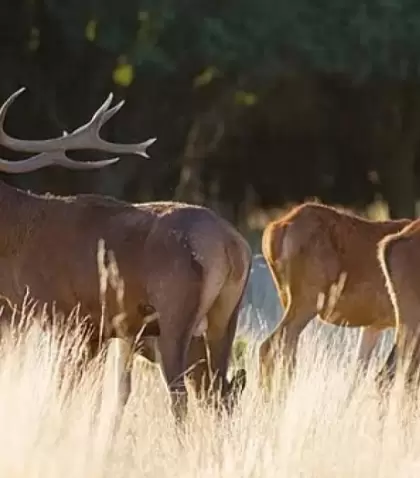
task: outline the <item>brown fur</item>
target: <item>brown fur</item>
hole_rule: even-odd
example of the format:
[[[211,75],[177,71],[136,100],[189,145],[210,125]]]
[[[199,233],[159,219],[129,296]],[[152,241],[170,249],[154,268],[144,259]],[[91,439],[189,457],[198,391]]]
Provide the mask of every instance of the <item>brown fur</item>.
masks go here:
[[[416,220],[397,233],[391,234],[382,239],[378,245],[378,259],[386,280],[387,289],[393,306],[396,328],[395,340],[393,348],[382,371],[378,377],[381,381],[386,377],[393,379],[395,373],[398,360],[404,361],[409,359],[406,378],[410,381],[419,370],[420,362],[420,349],[418,341],[420,330],[419,312],[420,308],[420,296],[419,292],[420,276],[420,220]]]
[[[201,337],[192,337],[202,321],[207,318],[207,334],[211,356],[210,372],[221,380],[222,392],[229,389],[226,379],[229,356],[236,328],[239,306],[251,266],[251,251],[243,237],[229,224],[210,210],[203,207],[171,202],[159,202],[134,205],[109,198],[93,195],[83,195],[65,198],[28,194],[1,183],[0,190],[3,233],[0,238],[0,260],[4,267],[0,279],[0,293],[14,303],[20,303],[28,285],[32,296],[41,304],[54,302],[56,309],[66,315],[80,302],[80,313],[90,317],[89,324],[93,331],[90,342],[94,355],[97,348],[101,326],[101,306],[99,298],[99,276],[97,266],[97,248],[99,239],[105,240],[105,248],[113,251],[124,286],[124,333],[117,331],[110,320],[121,312],[112,290],[107,294],[104,339],[122,335],[128,340],[133,340],[145,324],[145,318],[150,311],[157,311],[159,328],[149,326],[149,335],[159,334],[159,346],[164,374],[171,391],[183,389],[183,374],[193,361],[206,357]],[[210,386],[207,366],[203,366],[192,372],[198,382],[204,379],[206,388]],[[198,351],[188,353],[192,340],[198,343]]]
[[[385,282],[377,261],[376,249],[378,241],[388,234],[398,231],[410,222],[409,220],[372,221],[329,206],[309,202],[298,206],[278,220],[269,224],[263,234],[262,245],[263,253],[273,276],[285,312],[277,328],[260,346],[260,368],[261,378],[268,386],[273,370],[276,351],[284,338],[285,354],[293,368],[299,335],[312,318],[318,315],[321,320],[330,324],[353,327],[368,327],[373,332],[394,326],[394,314],[385,286]],[[334,291],[344,277],[344,288],[337,297]],[[375,342],[375,332],[370,333],[369,341],[371,350]]]

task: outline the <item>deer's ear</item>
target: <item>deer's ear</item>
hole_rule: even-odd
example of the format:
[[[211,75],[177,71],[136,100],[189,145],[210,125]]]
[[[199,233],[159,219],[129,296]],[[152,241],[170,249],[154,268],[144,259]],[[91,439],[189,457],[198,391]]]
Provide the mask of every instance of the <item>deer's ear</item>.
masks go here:
[[[247,382],[247,373],[245,369],[241,368],[242,369],[237,370],[233,376],[231,381],[230,382],[230,390],[237,395],[238,395],[242,394]]]

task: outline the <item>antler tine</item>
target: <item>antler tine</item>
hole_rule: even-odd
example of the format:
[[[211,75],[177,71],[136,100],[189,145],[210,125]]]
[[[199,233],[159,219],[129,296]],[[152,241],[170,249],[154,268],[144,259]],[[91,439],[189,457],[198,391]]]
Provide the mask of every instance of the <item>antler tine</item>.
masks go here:
[[[126,101],[122,100],[110,109],[108,109],[113,97],[111,92],[107,99],[92,117],[91,121],[71,133],[72,137],[76,134],[86,134],[86,138],[84,137],[79,138],[85,145],[86,149],[92,148],[109,152],[115,152],[123,154],[127,154],[128,153],[140,155],[146,158],[149,158],[146,149],[158,139],[156,138],[151,138],[141,143],[128,144],[116,143],[112,143],[102,139],[99,135],[99,132],[102,126],[108,121],[124,106],[125,102]],[[76,149],[82,149],[81,147]]]
[[[49,154],[52,158],[52,165],[61,166],[67,169],[76,170],[86,170],[99,169],[117,163],[120,159],[119,157],[111,158],[103,160],[93,161],[84,161],[82,162],[73,160],[66,155],[64,151],[57,151],[57,153],[52,152],[50,153],[40,153],[40,155],[48,156]]]
[[[119,157],[104,160],[81,162],[73,160],[65,155],[65,151],[59,149],[58,151],[44,152],[20,161],[9,161],[4,159],[0,159],[0,171],[8,173],[16,174],[34,171],[51,165],[65,167],[66,169],[77,170],[89,170],[102,168],[114,164],[119,161]]]
[[[36,140],[32,141],[22,140],[9,136],[4,130],[4,123],[7,112],[12,104],[27,88],[22,87],[9,96],[0,107],[0,143],[4,146],[16,151],[29,152],[40,152],[56,151],[60,148],[66,149],[70,149],[63,140],[65,137],[69,138],[81,133],[90,127],[103,124],[102,117],[111,104],[114,95],[111,92],[106,99],[93,115],[90,121],[84,124],[70,133],[65,132],[62,137],[45,140]],[[80,148],[71,148],[75,150]]]
[[[3,140],[4,129],[3,127],[6,114],[10,106],[16,99],[19,96],[24,92],[26,88],[22,87],[16,91],[9,96],[0,107],[0,140]],[[6,146],[8,145],[2,142],[4,141],[0,142]]]
[[[125,103],[125,102],[126,101],[122,100],[114,106],[103,114],[100,123],[100,127],[101,127],[112,117],[120,110]]]
[[[104,118],[107,112],[112,112],[115,107],[111,108],[111,110],[107,111],[111,103],[114,95],[110,93],[107,98],[92,116],[91,120],[77,128],[70,134],[66,132],[66,136],[71,136],[80,135],[80,134],[90,130],[93,132],[94,130],[98,135],[99,130],[106,120],[104,122]],[[114,112],[111,116],[115,114]]]
[[[4,122],[5,116],[10,106],[25,89],[24,87],[9,96],[0,108],[0,143],[9,148],[17,151],[28,152],[55,152],[59,150],[68,150],[93,149],[120,154],[136,154],[148,158],[147,148],[156,141],[156,138],[152,138],[141,143],[112,143],[102,139],[99,135],[99,131],[103,124],[118,112],[125,102],[120,103],[108,110],[114,96],[111,92],[107,98],[93,115],[90,121],[68,134],[60,137],[46,140],[23,140],[9,136],[4,130]]]

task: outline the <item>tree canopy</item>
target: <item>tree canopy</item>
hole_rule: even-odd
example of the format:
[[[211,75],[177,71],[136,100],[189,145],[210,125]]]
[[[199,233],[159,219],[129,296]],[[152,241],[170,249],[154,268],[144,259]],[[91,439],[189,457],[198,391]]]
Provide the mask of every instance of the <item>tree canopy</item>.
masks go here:
[[[228,2],[188,1],[173,2],[167,1],[127,0],[123,2],[115,0],[90,1],[70,0],[63,2],[59,0],[46,0],[46,6],[59,23],[70,45],[80,48],[86,36],[97,45],[118,55],[125,55],[130,63],[140,68],[155,67],[169,72],[194,61],[199,65],[212,65],[223,70],[238,72],[275,65],[279,68],[309,68],[327,72],[347,73],[357,79],[363,79],[371,75],[407,78],[417,77],[420,70],[420,8],[417,2],[410,0],[336,0],[332,2],[325,0],[260,0],[233,0]]]
[[[318,194],[328,200],[366,201],[378,192],[388,198],[392,215],[413,215],[418,186],[417,175],[418,140],[420,124],[420,98],[418,84],[420,68],[420,4],[411,0],[280,0],[181,1],[159,0],[42,0],[8,0],[0,6],[0,27],[7,46],[1,57],[7,77],[0,82],[0,94],[5,97],[16,83],[32,84],[39,103],[29,109],[36,115],[43,111],[46,117],[38,126],[43,134],[78,123],[98,105],[104,94],[113,88],[119,98],[127,98],[126,111],[107,130],[107,134],[127,139],[136,134],[139,124],[158,137],[156,148],[159,161],[146,165],[119,165],[118,173],[102,172],[94,189],[131,198],[173,196],[205,202],[215,194],[224,203],[242,203],[249,185],[266,205]],[[311,180],[301,177],[305,169]]]

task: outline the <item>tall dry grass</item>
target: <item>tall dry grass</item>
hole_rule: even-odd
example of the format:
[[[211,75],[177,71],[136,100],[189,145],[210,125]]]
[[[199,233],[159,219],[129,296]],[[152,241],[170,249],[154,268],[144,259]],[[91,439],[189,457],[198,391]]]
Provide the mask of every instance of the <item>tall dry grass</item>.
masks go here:
[[[199,408],[193,400],[185,431],[177,433],[169,413],[169,401],[159,371],[152,367],[143,367],[141,359],[136,362],[136,378],[121,429],[114,442],[110,445],[112,409],[107,407],[106,392],[102,411],[98,413],[99,377],[104,364],[102,358],[93,364],[78,387],[70,388],[70,378],[64,378],[64,391],[57,387],[63,362],[70,372],[78,356],[79,338],[69,335],[62,343],[53,332],[45,334],[35,324],[16,337],[6,337],[0,351],[0,477],[46,478],[89,477],[175,477],[317,477],[371,477],[418,477],[420,473],[420,419],[412,403],[404,403],[398,389],[391,397],[388,412],[382,417],[379,399],[372,382],[373,373],[379,365],[379,358],[367,375],[355,389],[350,402],[346,402],[347,394],[356,374],[356,366],[353,361],[354,337],[349,334],[336,335],[312,329],[305,333],[299,351],[299,364],[296,379],[285,398],[282,393],[279,373],[278,383],[279,392],[265,402],[257,386],[254,358],[248,357],[249,382],[239,405],[231,419],[216,418],[211,411]]]

